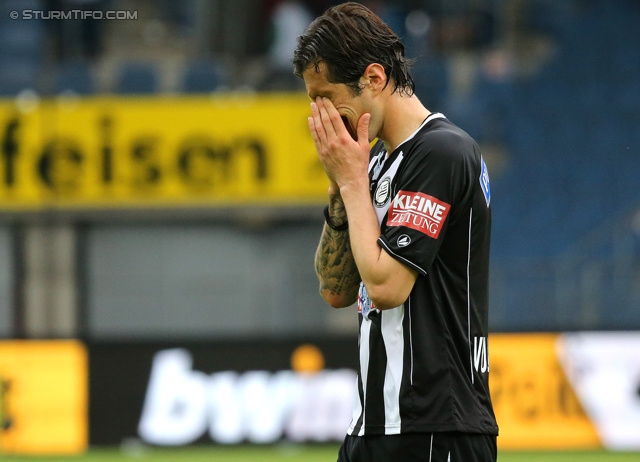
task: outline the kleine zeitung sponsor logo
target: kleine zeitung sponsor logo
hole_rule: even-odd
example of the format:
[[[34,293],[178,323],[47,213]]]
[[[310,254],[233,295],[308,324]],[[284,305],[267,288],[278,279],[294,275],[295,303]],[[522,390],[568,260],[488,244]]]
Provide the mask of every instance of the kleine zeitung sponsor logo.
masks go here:
[[[437,240],[442,225],[446,219],[450,205],[432,196],[419,192],[401,191],[393,198],[388,215],[387,226],[403,226],[411,228],[421,232]]]

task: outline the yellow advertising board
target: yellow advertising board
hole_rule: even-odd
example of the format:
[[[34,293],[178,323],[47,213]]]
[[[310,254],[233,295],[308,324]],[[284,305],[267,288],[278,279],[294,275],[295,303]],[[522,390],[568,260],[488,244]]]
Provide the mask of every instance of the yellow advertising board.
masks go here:
[[[84,345],[77,340],[59,341],[0,341],[0,376],[2,391],[0,403],[2,427],[0,435],[0,454],[77,454],[86,451],[88,444],[88,358]]]
[[[166,96],[145,98],[104,97],[70,100],[44,100],[27,112],[18,110],[13,102],[0,102],[0,210],[27,210],[55,208],[95,208],[201,206],[260,204],[290,205],[319,204],[325,201],[328,184],[307,127],[310,101],[305,94],[224,95],[207,97]]]
[[[573,449],[598,448],[602,446],[600,439],[593,424],[587,415],[568,380],[559,361],[556,349],[559,335],[553,334],[494,334],[489,337],[490,359],[490,386],[494,408],[500,429],[498,444],[501,449]]]

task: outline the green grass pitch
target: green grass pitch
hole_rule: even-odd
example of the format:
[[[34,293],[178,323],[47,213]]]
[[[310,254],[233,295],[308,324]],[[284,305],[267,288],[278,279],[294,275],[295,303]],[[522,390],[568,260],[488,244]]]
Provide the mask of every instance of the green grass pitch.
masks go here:
[[[121,461],[140,462],[273,462],[334,462],[337,457],[338,445],[296,445],[284,444],[271,446],[235,446],[231,447],[217,446],[197,447],[174,449],[163,449],[142,447],[128,449],[124,451],[116,448],[93,448],[86,455],[78,456],[41,457],[0,455],[0,461],[31,462],[117,462]],[[556,452],[536,451],[501,451],[497,459],[501,462],[640,462],[640,453],[595,451],[560,451]]]

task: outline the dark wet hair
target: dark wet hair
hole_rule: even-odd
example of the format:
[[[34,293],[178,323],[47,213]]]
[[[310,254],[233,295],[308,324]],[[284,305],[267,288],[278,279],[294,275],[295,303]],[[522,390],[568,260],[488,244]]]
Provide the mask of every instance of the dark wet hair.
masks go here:
[[[303,73],[312,65],[318,73],[320,63],[325,62],[328,82],[346,84],[357,97],[362,91],[360,80],[369,64],[376,63],[382,65],[388,78],[387,85],[391,81],[394,86],[393,91],[397,91],[401,94],[412,95],[415,90],[415,84],[409,70],[414,61],[404,57],[404,46],[400,39],[378,16],[361,4],[350,2],[329,8],[323,15],[314,20],[303,34],[299,36],[293,59],[294,74],[301,78]]]

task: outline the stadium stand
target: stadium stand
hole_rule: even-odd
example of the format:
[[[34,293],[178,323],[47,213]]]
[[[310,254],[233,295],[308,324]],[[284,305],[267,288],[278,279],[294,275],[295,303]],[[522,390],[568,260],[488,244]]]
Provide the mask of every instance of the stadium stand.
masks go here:
[[[159,84],[158,80],[159,78],[157,69],[151,64],[136,62],[124,62],[121,66],[115,89],[116,93],[133,95],[134,94],[152,94],[157,92]]]
[[[568,328],[620,328],[638,320],[637,274],[640,264],[632,255],[639,247],[629,224],[629,216],[640,205],[640,81],[636,77],[640,71],[639,53],[631,44],[640,42],[637,24],[640,19],[640,7],[637,2],[539,2],[531,2],[530,27],[552,35],[558,51],[537,75],[506,84],[479,82],[467,104],[476,107],[476,113],[504,123],[503,133],[509,156],[506,168],[492,179],[492,195],[495,199],[493,236],[494,306],[510,306],[514,311],[499,313],[494,319],[496,327],[506,329],[520,325],[545,330]],[[482,143],[485,134],[479,129],[475,134]]]
[[[13,96],[25,89],[37,89],[39,82],[39,72],[43,66],[45,43],[45,34],[43,22],[39,20],[23,21],[19,19],[15,20],[9,15],[13,12],[19,12],[25,9],[42,9],[43,2],[36,0],[19,1],[15,0],[7,0],[0,3],[0,96]]]
[[[89,95],[95,92],[95,84],[90,63],[81,60],[62,63],[58,66],[54,93],[61,93],[72,92],[81,95]]]
[[[631,2],[622,2],[626,7],[614,8],[602,2],[594,2],[590,7],[580,11],[557,26],[558,53],[535,77],[514,82],[488,84],[480,80],[468,104],[486,117],[499,119],[505,126],[502,133],[510,152],[509,167],[502,175],[492,180],[496,196],[495,255],[552,255],[562,253],[588,230],[600,225],[640,200],[637,177],[628,173],[640,171],[640,156],[638,152],[638,125],[640,110],[640,81],[632,77],[640,72],[639,54],[628,45],[630,38],[635,37],[639,41],[637,29],[629,18],[640,18],[640,9]],[[552,10],[540,15],[546,18],[555,17],[564,7],[541,1]],[[477,129],[475,134],[482,142],[487,133]],[[518,235],[515,240],[508,237]]]
[[[224,83],[224,78],[221,67],[219,64],[209,59],[198,59],[189,62],[185,67],[184,73],[182,78],[181,89],[184,93],[209,93],[218,90]]]
[[[446,96],[449,91],[449,80],[450,78],[446,60],[440,55],[432,54],[421,57],[416,63],[413,68],[413,76],[416,86],[416,95],[429,107],[436,111],[441,109],[444,110],[444,104]]]

